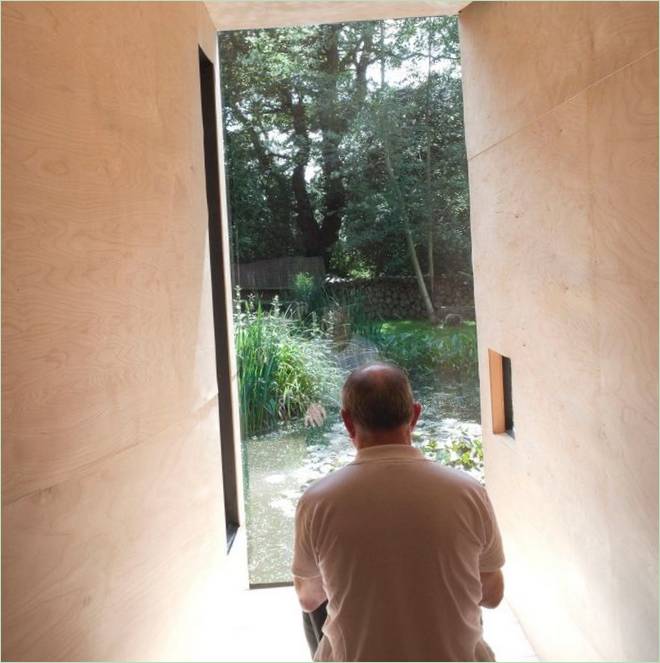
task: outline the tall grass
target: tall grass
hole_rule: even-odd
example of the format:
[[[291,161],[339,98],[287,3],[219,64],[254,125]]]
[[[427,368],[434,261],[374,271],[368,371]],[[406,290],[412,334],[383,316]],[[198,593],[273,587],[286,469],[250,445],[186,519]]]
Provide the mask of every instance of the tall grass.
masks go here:
[[[234,302],[235,332],[242,434],[251,435],[272,428],[277,421],[302,417],[310,405],[316,402],[331,406],[337,402],[342,376],[333,359],[330,341],[316,327],[306,328],[298,324],[291,308],[282,310],[276,297],[266,310],[260,302],[253,299]]]

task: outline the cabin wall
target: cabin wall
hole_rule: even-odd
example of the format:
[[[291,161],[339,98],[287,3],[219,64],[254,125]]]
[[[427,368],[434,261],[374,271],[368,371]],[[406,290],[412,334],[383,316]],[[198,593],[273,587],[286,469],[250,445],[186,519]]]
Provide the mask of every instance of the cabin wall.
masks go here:
[[[202,3],[6,3],[2,4],[3,405],[2,486],[2,652],[4,660],[199,660],[213,655],[207,614],[218,615],[223,596],[218,590],[225,554],[225,532],[208,243],[198,45],[215,61],[216,32]]]
[[[460,13],[476,303],[487,481],[502,528],[506,553],[506,594],[539,656],[551,660],[657,660],[658,654],[658,109],[658,3],[562,2],[473,2]],[[515,437],[492,434],[488,358],[489,347],[511,359]]]

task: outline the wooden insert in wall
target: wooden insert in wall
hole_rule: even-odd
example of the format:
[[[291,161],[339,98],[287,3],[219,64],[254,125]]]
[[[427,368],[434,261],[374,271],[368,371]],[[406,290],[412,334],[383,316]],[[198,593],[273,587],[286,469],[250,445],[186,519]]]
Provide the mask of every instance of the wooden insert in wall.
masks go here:
[[[505,397],[503,356],[490,348],[488,351],[489,361],[489,373],[491,402],[492,430],[494,434],[499,434],[507,432],[507,423]]]

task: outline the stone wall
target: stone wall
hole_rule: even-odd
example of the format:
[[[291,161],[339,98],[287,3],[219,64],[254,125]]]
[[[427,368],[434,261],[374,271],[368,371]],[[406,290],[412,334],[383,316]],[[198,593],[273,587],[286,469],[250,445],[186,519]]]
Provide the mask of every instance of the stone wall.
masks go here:
[[[341,300],[361,301],[366,314],[387,319],[421,319],[426,317],[425,307],[414,278],[385,277],[377,279],[351,280],[332,280],[325,285],[331,295]],[[434,286],[433,301],[439,320],[449,313],[459,313],[464,319],[474,320],[474,308],[472,282],[466,278],[443,278],[436,279]]]

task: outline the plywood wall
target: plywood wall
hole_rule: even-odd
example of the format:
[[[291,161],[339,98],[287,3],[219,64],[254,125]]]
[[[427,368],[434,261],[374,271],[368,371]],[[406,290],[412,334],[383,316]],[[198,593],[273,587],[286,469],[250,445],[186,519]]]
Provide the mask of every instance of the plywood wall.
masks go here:
[[[507,555],[506,593],[538,654],[549,660],[657,660],[658,654],[658,98],[657,3],[579,3],[472,2],[460,15],[472,217],[473,252],[487,480],[503,530]],[[488,348],[511,358],[515,437],[492,434],[488,370]]]
[[[215,59],[215,31],[202,3],[2,3],[3,408],[2,491],[2,652],[4,660],[201,659],[200,640],[193,641],[185,628],[197,621],[193,609],[223,562],[225,541],[208,249],[198,59],[198,44]],[[213,601],[203,607],[213,613]]]

